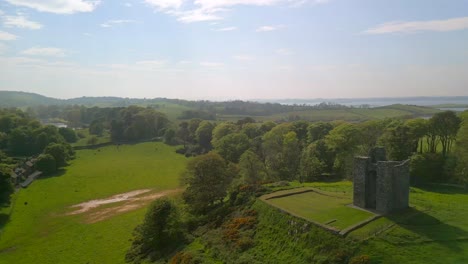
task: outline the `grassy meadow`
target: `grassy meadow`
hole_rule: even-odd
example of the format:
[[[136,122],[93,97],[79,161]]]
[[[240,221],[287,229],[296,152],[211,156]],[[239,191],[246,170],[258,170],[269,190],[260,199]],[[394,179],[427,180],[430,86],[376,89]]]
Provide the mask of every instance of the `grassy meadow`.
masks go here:
[[[66,215],[72,210],[70,206],[96,199],[103,199],[114,195],[142,189],[150,189],[154,192],[176,189],[179,185],[179,175],[185,169],[186,158],[175,153],[175,148],[159,143],[152,142],[133,145],[111,146],[93,150],[77,150],[77,157],[64,171],[53,177],[38,179],[26,189],[22,189],[13,196],[11,207],[2,211],[10,211],[9,221],[3,226],[0,235],[0,263],[123,263],[125,252],[129,247],[132,230],[142,221],[145,211],[145,207],[116,214],[112,217],[96,222],[89,222],[87,216],[110,207],[109,203],[84,214]]]

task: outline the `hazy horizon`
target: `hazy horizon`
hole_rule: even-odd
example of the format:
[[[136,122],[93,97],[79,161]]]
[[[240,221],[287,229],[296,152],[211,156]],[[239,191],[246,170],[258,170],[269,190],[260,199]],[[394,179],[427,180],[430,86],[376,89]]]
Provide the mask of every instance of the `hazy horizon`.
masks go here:
[[[151,98],[160,97],[196,100],[243,100],[322,99],[356,98],[468,96],[468,11],[468,2],[463,0],[445,1],[400,1],[288,0],[130,0],[123,1],[51,0],[5,0],[0,3],[0,90],[15,90],[36,93],[55,98],[73,98],[85,96],[110,96],[136,98]]]

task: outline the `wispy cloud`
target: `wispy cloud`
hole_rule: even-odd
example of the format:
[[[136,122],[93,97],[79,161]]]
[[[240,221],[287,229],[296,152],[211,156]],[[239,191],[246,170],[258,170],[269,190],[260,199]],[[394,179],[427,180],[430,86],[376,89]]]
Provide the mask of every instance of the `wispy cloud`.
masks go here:
[[[4,16],[3,19],[3,23],[5,27],[13,27],[29,29],[34,30],[40,29],[44,26],[43,25],[37,22],[29,20],[25,15],[20,13],[21,14],[19,14],[15,16]]]
[[[101,27],[105,27],[106,28],[114,26],[112,25],[117,25],[133,23],[137,23],[139,21],[126,19],[122,19],[120,20],[110,20],[104,23],[100,24]]]
[[[294,54],[292,53],[294,52],[288,49],[282,48],[281,49],[277,49],[275,52],[280,55],[286,56]]]
[[[276,31],[280,29],[284,28],[284,25],[269,25],[265,26],[257,27],[256,32],[267,32]]]
[[[125,7],[130,7],[134,6],[130,3],[127,2],[123,4]]]
[[[35,0],[5,0],[10,4],[18,6],[31,8],[41,12],[47,12],[61,14],[70,14],[82,12],[91,12],[98,6],[101,1],[97,0]]]
[[[152,6],[162,10],[165,9],[177,9],[181,7],[183,3],[183,0],[144,0],[144,2]]]
[[[66,56],[66,52],[62,49],[53,47],[35,47],[28,49],[21,52],[21,54],[25,55],[36,56],[55,57],[64,57]]]
[[[307,2],[318,3],[325,3],[329,0],[143,0],[149,5],[157,9],[158,11],[167,13],[176,17],[178,21],[185,23],[191,23],[195,22],[219,20],[223,19],[223,13],[230,10],[236,6],[263,6],[286,5],[300,5]]]
[[[224,64],[219,62],[209,62],[205,61],[207,62],[200,62],[200,66],[207,67],[220,67],[224,66]]]
[[[364,31],[363,34],[376,34],[399,33],[411,33],[425,31],[433,31],[442,32],[459,30],[468,29],[468,17],[462,17],[460,18],[455,18],[443,20],[419,21],[412,21],[408,22],[402,21],[396,21],[384,23],[377,26]]]
[[[214,31],[224,32],[229,31],[234,31],[238,29],[237,27],[226,27],[222,28],[216,29]]]
[[[255,59],[251,56],[247,55],[236,55],[232,57],[234,58],[233,59],[240,61],[251,61]]]
[[[4,31],[0,31],[0,40],[7,41],[16,40],[17,38],[17,36],[15,35]]]

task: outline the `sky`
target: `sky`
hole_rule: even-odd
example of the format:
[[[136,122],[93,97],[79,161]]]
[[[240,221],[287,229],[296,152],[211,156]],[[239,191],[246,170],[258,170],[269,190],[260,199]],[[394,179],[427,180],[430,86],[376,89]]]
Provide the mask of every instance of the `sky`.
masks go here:
[[[218,0],[0,0],[0,90],[33,92],[56,98],[71,98],[85,96],[114,96],[138,98],[166,97],[170,98],[223,100],[246,99],[403,97],[408,96],[468,96],[468,0]]]

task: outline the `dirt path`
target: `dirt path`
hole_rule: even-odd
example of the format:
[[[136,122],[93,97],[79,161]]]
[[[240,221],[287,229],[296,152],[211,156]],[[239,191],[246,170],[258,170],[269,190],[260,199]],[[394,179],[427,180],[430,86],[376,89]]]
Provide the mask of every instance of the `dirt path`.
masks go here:
[[[158,192],[154,192],[150,189],[143,189],[115,195],[104,199],[93,200],[71,206],[71,208],[76,209],[66,214],[71,215],[85,214],[85,223],[94,223],[108,219],[116,215],[138,209],[145,206],[156,199],[169,195],[178,193],[182,191],[182,189],[177,189]],[[99,208],[104,206],[106,208]]]

